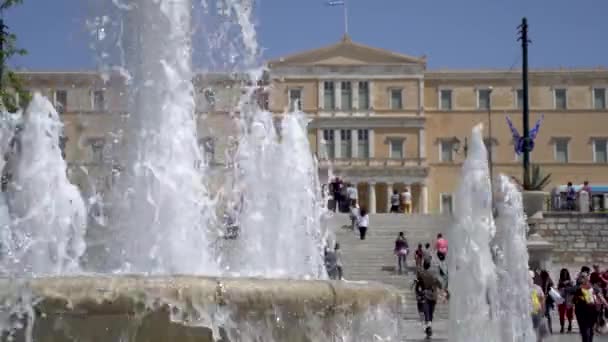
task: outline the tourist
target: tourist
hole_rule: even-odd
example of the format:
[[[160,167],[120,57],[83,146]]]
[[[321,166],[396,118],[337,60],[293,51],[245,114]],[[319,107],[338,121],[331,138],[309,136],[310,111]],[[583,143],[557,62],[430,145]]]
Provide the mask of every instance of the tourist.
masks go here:
[[[357,223],[360,234],[360,238],[361,240],[365,240],[365,239],[369,224],[369,216],[367,212],[366,208],[361,208]]]
[[[408,252],[409,245],[405,237],[404,232],[400,232],[396,240],[395,239],[394,253],[397,257],[398,269],[398,273],[401,274],[406,270],[406,259]]]
[[[529,270],[529,282],[531,298],[532,308],[531,316],[532,320],[533,327],[535,331],[537,338],[538,342],[542,341],[548,332],[545,322],[543,319],[544,314],[543,309],[545,306],[545,299],[542,288],[534,283],[535,272]]]
[[[354,201],[350,209],[350,214],[351,224],[351,228],[353,231],[358,227],[357,222],[360,215],[360,209],[356,199]]]
[[[541,282],[541,286],[545,299],[545,303],[544,314],[547,320],[547,326],[550,334],[553,334],[552,327],[551,312],[554,306],[555,302],[553,298],[550,294],[551,289],[555,286],[547,270],[542,270],[540,273]]]
[[[598,287],[605,290],[607,283],[608,285],[608,281],[600,271],[600,268],[598,264],[594,264],[593,267],[593,272],[591,272],[590,277],[590,282],[594,287]]]
[[[411,214],[412,212],[412,198],[411,194],[407,188],[406,187],[401,195],[401,199],[403,207],[403,212],[406,214]]]
[[[579,192],[584,191],[588,193],[589,194],[591,194],[591,188],[588,181],[584,181],[583,184],[582,188],[579,191]]]
[[[575,287],[568,270],[564,268],[560,271],[560,275],[558,283],[558,290],[560,294],[564,300],[564,302],[558,305],[559,318],[560,322],[560,333],[564,334],[565,321],[567,317],[568,323],[567,333],[572,333],[572,323],[574,311],[573,302],[573,296],[576,288]]]
[[[572,182],[568,182],[567,185],[566,193],[566,197],[567,209],[572,211],[575,210],[576,192],[574,189]]]
[[[417,286],[419,286],[421,290],[423,299],[423,307],[425,326],[425,332],[428,337],[432,336],[432,324],[435,308],[437,302],[439,291],[442,287],[441,283],[430,271],[431,263],[425,261],[423,264],[423,269],[417,271]]]
[[[356,188],[354,184],[349,183],[347,189],[347,194],[349,201],[349,206],[352,207],[356,202],[358,198],[358,193]]]
[[[590,282],[589,275],[583,271],[579,276],[578,282],[579,284],[576,289],[574,299],[575,314],[579,327],[582,342],[593,342],[594,328],[598,315],[597,305],[598,301],[598,297]]]
[[[336,253],[333,251],[326,247],[325,250],[325,265],[327,273],[330,279],[336,279],[338,274],[337,268],[337,264]]]
[[[424,259],[423,262],[427,262],[431,263],[432,261],[432,257],[431,244],[427,242],[425,245],[424,255]]]
[[[436,247],[437,255],[440,261],[443,261],[447,255],[448,249],[448,243],[447,238],[446,240],[440,232],[437,236]]]
[[[334,250],[336,266],[336,272],[337,280],[342,280],[343,278],[343,269],[342,258],[342,254],[339,243],[336,243],[335,246]]]
[[[415,258],[416,268],[417,270],[421,268],[422,268],[423,258],[424,260],[424,253],[423,246],[420,242],[420,244],[418,244],[418,247],[415,252]]]
[[[397,190],[394,190],[392,196],[391,194],[390,203],[391,201],[390,213],[398,213],[399,211],[399,206],[400,200],[399,195]]]

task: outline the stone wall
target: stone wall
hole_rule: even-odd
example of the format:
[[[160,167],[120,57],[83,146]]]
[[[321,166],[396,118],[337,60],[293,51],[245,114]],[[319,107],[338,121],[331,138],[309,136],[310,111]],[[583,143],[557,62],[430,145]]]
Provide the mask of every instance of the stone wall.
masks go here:
[[[544,218],[540,219],[529,219],[531,231],[535,231],[547,241],[553,244],[553,251],[552,256],[554,264],[590,264],[595,263],[608,265],[608,214],[558,212],[556,213],[544,213]]]

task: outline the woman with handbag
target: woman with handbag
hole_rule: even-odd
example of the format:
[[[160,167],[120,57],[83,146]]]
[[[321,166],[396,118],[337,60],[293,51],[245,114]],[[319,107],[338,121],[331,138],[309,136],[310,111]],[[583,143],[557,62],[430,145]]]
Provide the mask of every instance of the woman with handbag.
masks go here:
[[[544,297],[546,298],[545,303],[544,314],[547,321],[547,326],[550,334],[554,333],[552,329],[551,310],[553,309],[555,301],[553,297],[550,294],[550,290],[555,286],[549,274],[545,269],[540,272],[541,283],[541,287],[543,291]]]
[[[572,332],[572,324],[574,313],[574,308],[573,303],[574,293],[576,289],[568,270],[564,267],[560,272],[560,277],[558,283],[558,290],[560,294],[564,300],[564,302],[558,305],[559,318],[560,322],[560,333],[564,334],[565,321],[567,317],[568,325],[567,332],[570,333]]]

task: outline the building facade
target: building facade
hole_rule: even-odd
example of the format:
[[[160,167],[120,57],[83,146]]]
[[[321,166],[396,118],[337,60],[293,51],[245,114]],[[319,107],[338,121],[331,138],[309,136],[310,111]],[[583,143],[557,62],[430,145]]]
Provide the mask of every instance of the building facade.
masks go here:
[[[346,37],[334,45],[285,57],[269,63],[271,88],[271,110],[278,113],[299,107],[313,118],[309,132],[310,143],[320,160],[322,168],[332,168],[334,174],[349,182],[357,184],[361,204],[367,206],[371,212],[388,212],[391,191],[410,187],[414,200],[414,209],[421,213],[447,213],[453,209],[454,197],[472,128],[483,123],[486,147],[491,151],[493,173],[522,178],[521,159],[516,155],[506,117],[510,117],[518,131],[522,131],[522,84],[520,71],[454,70],[427,71],[425,57],[417,58],[358,44]],[[530,74],[530,126],[545,115],[530,160],[552,175],[548,189],[572,181],[575,185],[587,180],[592,184],[608,183],[607,145],[608,139],[608,69],[533,70]]]
[[[360,202],[372,212],[388,212],[390,193],[409,188],[413,196],[415,211],[421,213],[449,213],[454,206],[454,196],[472,127],[484,124],[485,144],[491,151],[493,173],[521,177],[521,162],[514,150],[511,132],[505,119],[508,115],[521,133],[521,71],[463,70],[427,70],[425,57],[413,57],[355,43],[347,36],[336,44],[270,61],[258,103],[279,117],[293,110],[302,110],[311,118],[308,135],[312,151],[319,159],[321,178],[323,182],[332,174],[358,186]],[[571,181],[576,184],[587,180],[592,184],[608,184],[608,68],[586,69],[532,70],[530,74],[530,125],[544,115],[531,160],[552,176],[548,189]],[[23,73],[28,88],[48,96],[62,112],[67,140],[66,157],[73,167],[72,179],[87,192],[110,186],[111,179],[99,177],[101,184],[90,185],[82,166],[90,173],[104,166],[104,153],[119,130],[117,116],[127,112],[126,87],[121,77],[113,76],[105,80],[95,73],[40,73]],[[225,167],[238,135],[235,118],[244,80],[228,75],[199,75],[194,80],[201,149],[205,151],[207,161],[219,171]]]

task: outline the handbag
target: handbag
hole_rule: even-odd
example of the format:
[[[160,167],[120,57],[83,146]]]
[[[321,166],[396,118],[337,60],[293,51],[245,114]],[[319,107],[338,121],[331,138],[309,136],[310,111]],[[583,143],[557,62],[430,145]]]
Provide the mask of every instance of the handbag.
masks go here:
[[[560,294],[558,291],[556,291],[552,286],[549,290],[549,295],[554,302],[559,305],[564,303],[565,300],[564,299]]]

